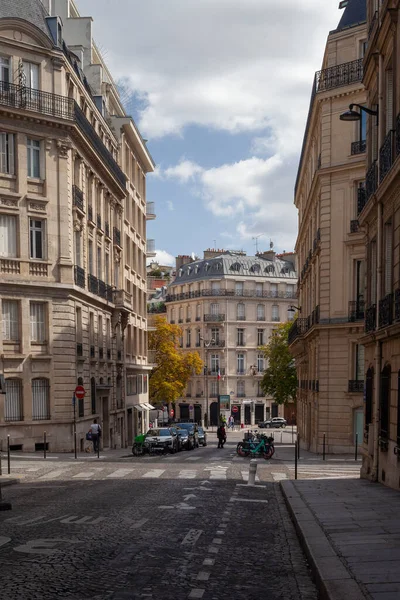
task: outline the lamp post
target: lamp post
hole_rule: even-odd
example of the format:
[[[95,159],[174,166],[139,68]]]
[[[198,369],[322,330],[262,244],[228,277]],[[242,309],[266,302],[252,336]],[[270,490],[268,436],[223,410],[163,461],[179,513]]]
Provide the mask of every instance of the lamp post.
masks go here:
[[[370,109],[366,107],[355,103],[349,104],[349,110],[341,114],[339,118],[343,121],[350,122],[359,121],[361,118],[361,112],[364,112],[370,115],[378,117],[377,118],[376,126],[380,125],[379,124],[379,105],[376,110]],[[354,107],[360,108],[360,112],[354,110]]]
[[[292,314],[292,317],[296,310],[301,313],[301,307],[293,306],[295,305],[290,305],[287,311],[287,312]]]
[[[208,428],[210,424],[209,411],[209,405],[208,382],[208,367],[207,352],[210,346],[215,344],[215,340],[213,339],[209,340],[205,340],[201,335],[199,339],[203,341],[203,343],[205,350],[205,364],[206,362],[204,369],[205,380],[206,394],[206,416],[207,426]]]

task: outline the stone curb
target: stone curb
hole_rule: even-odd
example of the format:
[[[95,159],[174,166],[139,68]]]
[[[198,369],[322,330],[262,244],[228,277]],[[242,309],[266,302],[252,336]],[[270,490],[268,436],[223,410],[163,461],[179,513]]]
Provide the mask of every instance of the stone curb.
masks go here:
[[[2,488],[5,487],[20,483],[20,480],[18,479],[6,479],[0,478],[0,484]]]
[[[290,514],[313,574],[320,596],[320,600],[366,600],[367,596],[345,567],[331,545],[323,530],[291,481],[281,481],[280,485]]]

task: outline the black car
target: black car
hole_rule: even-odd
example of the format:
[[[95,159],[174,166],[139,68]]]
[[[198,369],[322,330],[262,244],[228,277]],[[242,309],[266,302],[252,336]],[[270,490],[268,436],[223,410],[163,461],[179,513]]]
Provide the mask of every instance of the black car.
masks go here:
[[[185,431],[188,435],[181,434],[181,439],[186,441],[183,441],[183,447],[186,447],[188,449],[199,448],[199,438],[198,427],[196,423],[177,423],[179,436],[179,429]]]
[[[207,446],[207,435],[203,428],[202,427],[198,427],[198,434],[199,444],[201,444],[203,446]]]

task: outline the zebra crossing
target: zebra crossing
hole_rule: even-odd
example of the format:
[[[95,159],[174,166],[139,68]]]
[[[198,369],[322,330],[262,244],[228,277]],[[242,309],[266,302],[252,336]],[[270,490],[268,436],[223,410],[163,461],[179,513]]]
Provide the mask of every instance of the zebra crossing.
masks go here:
[[[310,464],[298,463],[297,474],[298,479],[311,479],[315,480],[324,479],[358,479],[360,476],[360,464],[358,463],[351,464],[345,463],[339,465],[327,464]],[[291,478],[294,478],[295,468],[293,464],[287,466]]]

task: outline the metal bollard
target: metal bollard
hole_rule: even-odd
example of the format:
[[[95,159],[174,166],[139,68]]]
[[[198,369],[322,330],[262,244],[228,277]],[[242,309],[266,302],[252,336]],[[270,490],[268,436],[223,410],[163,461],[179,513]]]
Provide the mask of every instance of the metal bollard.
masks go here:
[[[44,431],[44,459],[46,459],[46,431]]]
[[[280,443],[282,444],[282,430],[281,433],[281,439]]]
[[[97,457],[99,460],[100,456],[100,436],[98,436],[97,449]]]
[[[10,437],[8,434],[7,439],[7,462],[8,474],[10,474]]]
[[[326,447],[326,435],[324,432],[323,437],[323,461],[325,461]]]
[[[296,439],[295,444],[295,476],[295,480],[297,480],[297,468],[298,456],[298,452],[297,445],[298,447],[298,442]]]
[[[356,433],[355,448],[355,461],[357,461],[358,455],[358,433]]]
[[[248,484],[249,486],[253,486],[255,485],[255,481],[257,468],[257,463],[255,459],[251,459],[250,461],[249,470]]]
[[[297,434],[297,457],[299,461],[300,458],[300,436],[301,435]]]

